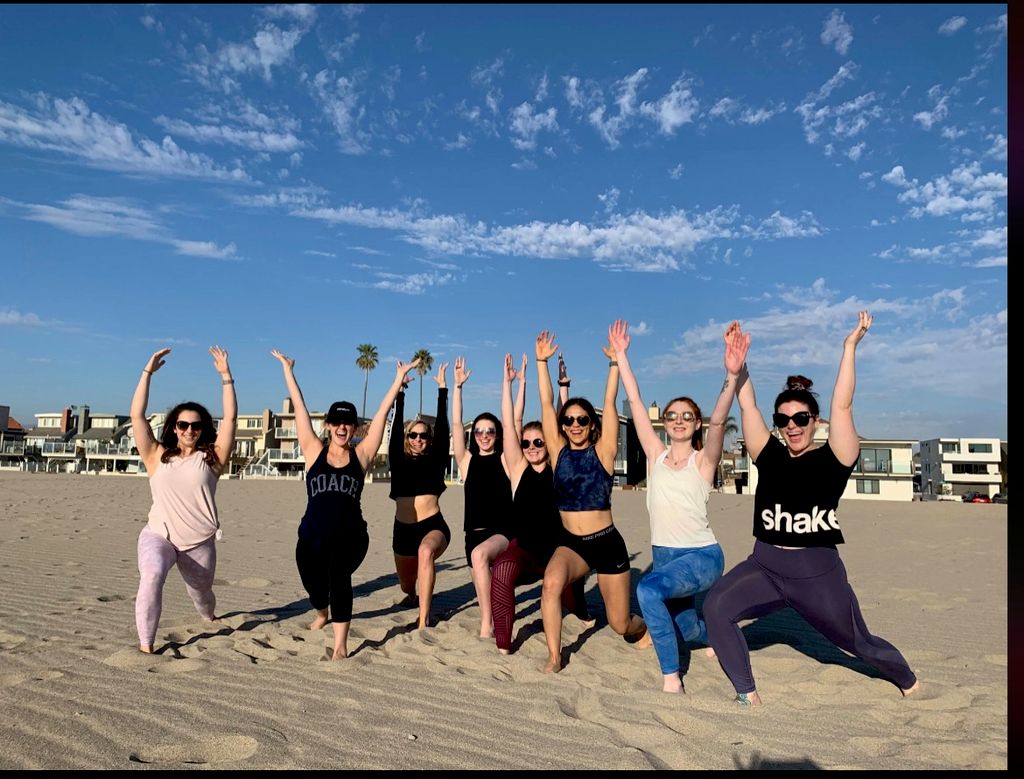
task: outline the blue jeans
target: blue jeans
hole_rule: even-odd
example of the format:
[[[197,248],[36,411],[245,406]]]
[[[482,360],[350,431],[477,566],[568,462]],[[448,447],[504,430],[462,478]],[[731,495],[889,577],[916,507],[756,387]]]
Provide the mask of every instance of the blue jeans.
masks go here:
[[[707,644],[707,630],[704,620],[697,615],[693,596],[710,588],[722,575],[724,568],[724,554],[719,544],[703,547],[671,547],[653,546],[653,570],[638,583],[637,597],[657,654],[662,673],[666,675],[679,672],[679,651],[676,628],[686,642]]]

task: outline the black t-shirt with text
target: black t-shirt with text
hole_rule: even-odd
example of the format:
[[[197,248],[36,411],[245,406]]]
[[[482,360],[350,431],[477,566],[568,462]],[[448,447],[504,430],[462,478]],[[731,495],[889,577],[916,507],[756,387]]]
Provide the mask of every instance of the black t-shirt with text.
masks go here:
[[[758,540],[778,546],[799,547],[828,547],[845,542],[835,512],[854,466],[846,466],[839,462],[828,443],[797,457],[790,456],[787,446],[771,435],[755,462],[759,472],[755,498],[753,533]]]

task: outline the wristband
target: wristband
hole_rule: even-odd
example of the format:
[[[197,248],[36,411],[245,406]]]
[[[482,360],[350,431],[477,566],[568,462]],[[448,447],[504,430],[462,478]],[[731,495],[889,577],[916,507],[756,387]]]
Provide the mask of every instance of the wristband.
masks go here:
[[[148,374],[152,376],[153,372],[148,370],[149,369],[143,369],[143,372]]]
[[[619,363],[615,360],[610,360],[609,363],[609,367],[617,367]]]
[[[234,384],[234,380],[232,379],[225,379],[227,380],[222,380],[222,385],[229,385]]]

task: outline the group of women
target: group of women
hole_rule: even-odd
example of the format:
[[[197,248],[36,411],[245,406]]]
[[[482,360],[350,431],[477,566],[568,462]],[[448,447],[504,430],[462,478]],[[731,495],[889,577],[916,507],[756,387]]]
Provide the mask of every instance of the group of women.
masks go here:
[[[601,417],[587,398],[567,396],[570,382],[560,354],[557,405],[547,364],[558,350],[552,333],[543,330],[534,343],[541,419],[523,424],[527,356],[516,370],[511,355],[505,355],[500,418],[485,412],[474,418],[468,442],[462,433],[463,387],[472,374],[461,356],[454,362],[451,435],[447,412],[447,362],[438,366],[435,425],[419,417],[405,421],[405,390],[418,361],[398,362],[391,385],[359,441],[355,406],[345,400],[331,404],[321,437],[316,434],[294,373],[294,361],[275,349],[293,405],[299,445],[306,464],[307,506],[299,525],[296,558],[299,575],[316,615],[311,630],[331,624],[334,636],[333,659],[345,658],[352,613],[352,576],[366,555],[369,539],[360,504],[365,472],[382,443],[388,416],[395,408],[388,449],[395,514],[392,546],[403,605],[418,608],[418,628],[429,627],[437,561],[453,537],[440,508],[451,444],[465,496],[465,553],[479,605],[481,638],[494,639],[499,653],[512,652],[515,587],[541,581],[541,613],[548,653],[545,671],[562,669],[561,627],[565,609],[592,626],[582,585],[594,570],[609,626],[639,648],[653,645],[667,692],[682,692],[678,640],[702,646],[719,661],[743,705],[760,705],[741,622],[790,606],[837,646],[868,662],[910,696],[920,685],[897,648],[868,632],[836,546],[844,541],[835,510],[860,453],[852,412],[856,347],[872,324],[864,311],[846,340],[831,401],[828,442],[814,446],[819,407],[809,379],[793,375],[773,406],[774,436],[758,408],[746,364],[751,337],[734,321],[724,333],[725,380],[707,421],[695,400],[683,395],[668,402],[663,410],[664,440],[654,428],[628,359],[630,340],[626,323],[618,320],[608,328],[608,373]],[[170,349],[153,354],[140,379],[131,412],[136,441],[150,480],[154,503],[138,541],[140,584],[135,610],[141,651],[153,652],[164,580],[176,562],[200,616],[214,622],[215,539],[220,535],[214,491],[233,447],[236,411],[234,387],[225,350],[210,349],[223,384],[224,416],[217,431],[208,411],[196,403],[179,404],[168,413],[158,442],[145,417],[150,382]],[[708,497],[723,451],[726,419],[734,397],[740,401],[744,442],[761,475],[754,500],[754,553],[725,573],[725,557],[707,520]],[[631,557],[610,510],[619,428],[616,400],[620,380],[625,388],[637,434],[648,461],[647,495],[653,564],[635,589],[642,616],[631,613]],[[705,592],[702,617],[694,600]]]

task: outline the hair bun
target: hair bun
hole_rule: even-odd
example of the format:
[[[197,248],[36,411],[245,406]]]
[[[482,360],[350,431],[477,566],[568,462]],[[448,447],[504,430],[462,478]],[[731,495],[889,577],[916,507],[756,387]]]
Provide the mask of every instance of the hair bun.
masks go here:
[[[785,390],[809,391],[813,384],[813,381],[801,375],[792,375],[787,378]]]

